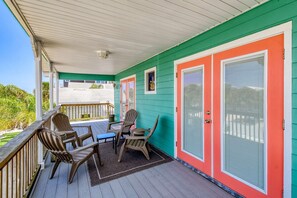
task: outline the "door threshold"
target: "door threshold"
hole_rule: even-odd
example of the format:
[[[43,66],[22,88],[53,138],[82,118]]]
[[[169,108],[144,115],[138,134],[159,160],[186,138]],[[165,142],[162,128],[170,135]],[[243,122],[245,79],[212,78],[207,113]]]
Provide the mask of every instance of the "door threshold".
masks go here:
[[[177,161],[185,166],[194,172],[200,175],[217,186],[227,192],[233,196],[237,198],[243,198],[245,197],[241,195],[235,191],[230,188],[226,186],[222,183],[218,181],[210,176],[204,173],[198,169],[197,169],[188,163],[178,158],[176,158]]]

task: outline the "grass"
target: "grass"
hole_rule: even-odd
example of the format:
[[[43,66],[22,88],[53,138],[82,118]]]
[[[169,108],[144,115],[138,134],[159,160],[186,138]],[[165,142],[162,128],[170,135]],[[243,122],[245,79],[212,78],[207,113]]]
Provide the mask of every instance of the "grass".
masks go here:
[[[6,133],[1,136],[0,137],[0,147],[1,147],[11,140],[12,139],[21,132],[12,132],[10,133]]]

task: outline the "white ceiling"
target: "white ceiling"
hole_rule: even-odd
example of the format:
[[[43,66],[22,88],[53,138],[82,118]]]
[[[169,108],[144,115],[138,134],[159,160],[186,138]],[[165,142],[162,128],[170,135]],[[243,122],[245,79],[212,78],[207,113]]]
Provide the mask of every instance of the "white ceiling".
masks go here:
[[[61,72],[103,74],[116,74],[167,49],[230,19],[268,0],[11,0],[18,7],[28,23],[35,36],[42,41],[44,49],[57,70]],[[98,50],[109,50],[111,54],[108,59],[99,59],[95,52]]]

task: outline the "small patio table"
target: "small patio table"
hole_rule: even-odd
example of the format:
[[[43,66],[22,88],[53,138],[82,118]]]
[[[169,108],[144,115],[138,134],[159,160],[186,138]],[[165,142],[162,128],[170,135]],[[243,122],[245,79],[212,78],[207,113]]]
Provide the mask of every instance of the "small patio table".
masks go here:
[[[115,150],[115,154],[117,154],[117,146],[114,144],[116,144],[115,137],[116,137],[115,133],[106,133],[102,134],[98,134],[96,137],[98,142],[101,140],[105,140],[106,143],[106,140],[112,138],[113,143],[113,147]]]

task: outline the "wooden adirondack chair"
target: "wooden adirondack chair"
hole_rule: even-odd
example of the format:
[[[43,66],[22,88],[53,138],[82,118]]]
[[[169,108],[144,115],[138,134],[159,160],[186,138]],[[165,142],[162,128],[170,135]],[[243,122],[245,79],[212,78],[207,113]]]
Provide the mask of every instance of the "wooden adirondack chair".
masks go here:
[[[124,121],[116,122],[111,122],[109,123],[107,128],[107,132],[112,132],[116,133],[116,141],[117,145],[119,144],[119,140],[121,136],[126,135],[130,135],[130,130],[131,128],[134,124],[138,114],[136,110],[132,109],[131,109],[126,112]],[[118,129],[114,129],[113,130],[112,125],[116,125],[114,124],[121,124],[120,128]]]
[[[87,128],[88,132],[79,136],[78,137],[78,145],[81,146],[83,145],[83,141],[87,139],[88,138],[92,138],[93,142],[94,140],[94,139],[92,131],[91,126],[71,126],[70,123],[68,116],[62,113],[58,113],[53,116],[52,120],[56,127],[58,131],[75,131],[74,128]],[[75,142],[74,144],[75,138],[70,136],[64,141],[65,143],[72,142],[73,147],[75,148]]]
[[[126,137],[125,141],[122,146],[120,152],[119,159],[118,157],[118,162],[121,162],[121,159],[124,151],[127,149],[137,150],[142,152],[148,160],[150,159],[149,154],[150,150],[151,151],[148,141],[149,139],[153,134],[158,124],[159,116],[158,116],[152,129],[150,129],[150,131],[148,135],[146,137],[144,133],[140,136],[130,136]],[[146,130],[142,130],[143,132]],[[136,128],[135,130],[137,130]]]
[[[61,134],[57,134],[53,131],[50,130],[46,128],[42,128],[37,131],[37,133],[38,137],[42,144],[56,157],[56,161],[53,167],[50,179],[52,179],[58,167],[61,162],[72,164],[68,180],[69,183],[72,183],[73,179],[74,176],[79,166],[87,160],[94,154],[96,154],[99,160],[100,165],[102,166],[101,160],[99,152],[99,144],[98,142],[94,142],[88,145],[82,147],[78,147],[78,148],[71,151],[67,151],[65,145],[63,141],[63,137]],[[72,132],[74,137],[78,138],[76,132]]]

